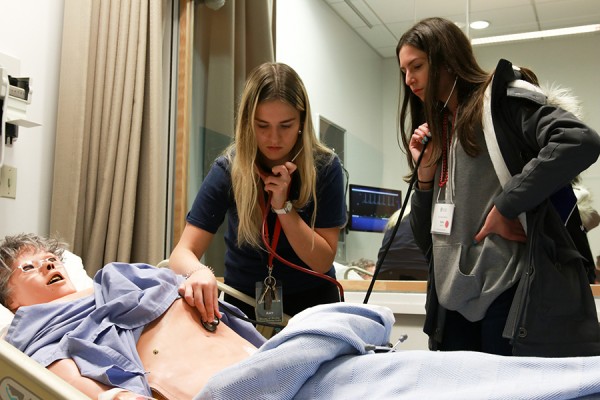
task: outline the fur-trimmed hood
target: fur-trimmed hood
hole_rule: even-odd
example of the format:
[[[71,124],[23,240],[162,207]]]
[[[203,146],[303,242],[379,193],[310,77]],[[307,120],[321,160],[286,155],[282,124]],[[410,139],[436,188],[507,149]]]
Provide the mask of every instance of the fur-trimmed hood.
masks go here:
[[[581,120],[583,117],[583,113],[580,101],[573,93],[571,89],[562,87],[554,83],[549,84],[545,84],[540,87],[542,91],[546,96],[549,104],[559,107],[571,113]]]

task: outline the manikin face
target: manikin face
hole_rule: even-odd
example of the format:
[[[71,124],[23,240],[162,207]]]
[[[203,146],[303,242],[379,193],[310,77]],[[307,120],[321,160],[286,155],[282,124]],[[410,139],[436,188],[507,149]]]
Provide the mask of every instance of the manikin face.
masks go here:
[[[300,113],[298,110],[286,103],[278,100],[271,100],[262,102],[257,106],[255,114],[254,125],[260,160],[267,166],[272,167],[276,165],[281,165],[288,161],[293,157],[290,153],[299,138],[300,122]]]
[[[46,303],[76,292],[74,285],[69,278],[64,266],[58,257],[51,253],[44,251],[29,251],[25,250],[19,256],[11,267],[13,271],[9,279],[8,286],[12,291],[7,303],[10,309],[14,311],[21,306],[23,306]]]

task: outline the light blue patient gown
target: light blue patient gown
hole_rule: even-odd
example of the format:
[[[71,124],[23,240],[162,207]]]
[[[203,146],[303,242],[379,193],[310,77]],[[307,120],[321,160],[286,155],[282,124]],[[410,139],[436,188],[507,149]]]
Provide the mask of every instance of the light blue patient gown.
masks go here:
[[[136,350],[136,344],[145,326],[162,315],[179,296],[177,288],[184,278],[165,268],[158,268],[144,264],[110,263],[94,276],[94,295],[68,302],[56,302],[19,308],[6,336],[7,341],[44,366],[61,359],[73,358],[82,375],[111,386],[121,387],[139,394],[151,396],[150,388],[145,377],[144,369]],[[223,318],[223,322],[255,345],[259,346],[265,341],[251,325],[242,321]]]

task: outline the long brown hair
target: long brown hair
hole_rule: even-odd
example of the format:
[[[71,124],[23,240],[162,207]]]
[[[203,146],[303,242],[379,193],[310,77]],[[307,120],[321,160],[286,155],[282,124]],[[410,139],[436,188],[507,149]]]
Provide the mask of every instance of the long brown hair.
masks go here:
[[[441,158],[442,105],[437,98],[437,90],[440,80],[440,69],[445,68],[457,77],[456,86],[458,105],[456,128],[457,136],[466,152],[473,157],[479,150],[475,140],[476,131],[481,127],[482,109],[482,96],[492,76],[478,65],[469,40],[459,27],[449,20],[435,17],[425,19],[417,23],[401,36],[396,49],[397,59],[402,46],[409,45],[416,48],[427,54],[429,66],[428,84],[426,90],[425,100],[421,101],[410,89],[406,83],[405,74],[401,71],[401,86],[402,100],[399,107],[399,122],[401,135],[411,172],[407,181],[414,172],[415,164],[409,150],[409,144],[413,131],[420,125],[427,121],[432,134],[433,151],[431,163],[436,164]],[[406,125],[410,117],[410,126]]]

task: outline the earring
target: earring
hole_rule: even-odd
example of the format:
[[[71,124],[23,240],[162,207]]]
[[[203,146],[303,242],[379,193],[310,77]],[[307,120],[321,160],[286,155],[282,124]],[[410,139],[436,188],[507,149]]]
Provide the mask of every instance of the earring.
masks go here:
[[[298,135],[301,135],[302,134],[302,130],[299,130],[298,133]]]

